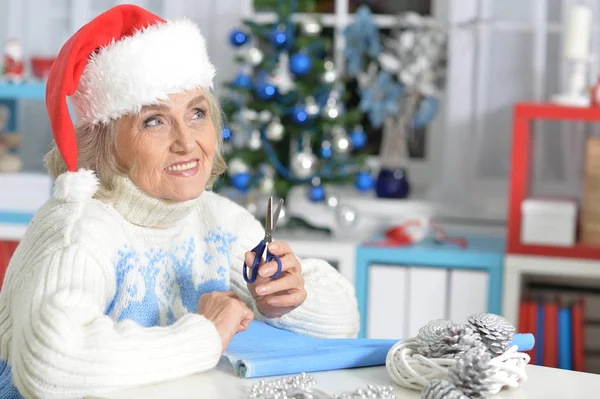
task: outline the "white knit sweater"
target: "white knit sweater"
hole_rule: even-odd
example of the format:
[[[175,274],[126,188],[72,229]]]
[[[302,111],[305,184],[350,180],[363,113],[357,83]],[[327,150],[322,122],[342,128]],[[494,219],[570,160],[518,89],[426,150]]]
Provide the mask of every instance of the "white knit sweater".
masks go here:
[[[38,211],[10,262],[0,297],[0,398],[17,397],[15,386],[23,397],[63,398],[80,397],[175,379],[210,369],[216,365],[221,355],[221,341],[213,323],[196,313],[200,295],[207,292],[232,290],[254,309],[256,318],[278,327],[313,336],[328,337],[354,337],[358,333],[359,319],[353,286],[325,262],[317,259],[301,259],[308,297],[303,305],[280,318],[267,320],[259,314],[242,275],[244,253],[254,247],[264,235],[262,225],[247,211],[230,200],[207,191],[197,200],[181,203],[169,203],[148,197],[128,180],[119,179],[116,200],[107,203],[94,199],[72,202],[53,198]]]

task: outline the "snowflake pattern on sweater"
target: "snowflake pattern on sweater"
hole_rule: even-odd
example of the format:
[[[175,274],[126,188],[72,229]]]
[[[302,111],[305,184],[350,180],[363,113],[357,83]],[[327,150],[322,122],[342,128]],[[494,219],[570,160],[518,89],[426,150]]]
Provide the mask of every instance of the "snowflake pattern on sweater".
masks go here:
[[[119,249],[115,268],[117,291],[106,311],[107,315],[118,321],[128,319],[146,327],[171,325],[186,313],[196,312],[199,299],[202,294],[216,291],[223,292],[229,289],[227,272],[231,261],[231,247],[238,237],[219,226],[207,234],[202,241],[207,247],[200,263],[196,261],[200,258],[200,251],[195,237],[189,237],[180,244],[167,248],[150,248],[142,254],[127,244]],[[215,246],[218,253],[218,259],[210,253],[211,244]],[[210,264],[217,259],[217,270]]]

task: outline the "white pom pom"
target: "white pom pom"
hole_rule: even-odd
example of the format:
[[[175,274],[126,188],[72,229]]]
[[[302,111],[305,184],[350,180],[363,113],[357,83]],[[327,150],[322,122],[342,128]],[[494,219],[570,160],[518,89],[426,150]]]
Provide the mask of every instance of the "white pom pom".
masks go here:
[[[79,202],[91,199],[98,189],[99,182],[95,174],[92,170],[81,169],[76,172],[66,172],[58,176],[55,183],[53,197],[69,202]]]

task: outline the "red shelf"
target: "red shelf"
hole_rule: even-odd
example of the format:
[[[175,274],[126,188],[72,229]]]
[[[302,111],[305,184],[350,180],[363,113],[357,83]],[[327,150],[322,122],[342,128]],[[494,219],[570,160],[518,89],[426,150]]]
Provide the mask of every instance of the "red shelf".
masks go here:
[[[555,104],[539,103],[525,103],[517,103],[514,108],[512,139],[512,154],[509,189],[508,235],[507,240],[507,253],[511,254],[590,259],[600,259],[600,247],[578,244],[572,247],[556,247],[537,245],[528,245],[520,243],[521,225],[521,204],[527,198],[530,185],[530,158],[533,147],[531,129],[531,122],[538,120],[551,120],[600,122],[600,108],[593,108],[567,107]]]
[[[508,253],[516,255],[528,255],[541,256],[586,259],[600,259],[600,246],[591,246],[583,244],[577,244],[571,247],[557,247],[516,243],[509,243],[507,247]]]

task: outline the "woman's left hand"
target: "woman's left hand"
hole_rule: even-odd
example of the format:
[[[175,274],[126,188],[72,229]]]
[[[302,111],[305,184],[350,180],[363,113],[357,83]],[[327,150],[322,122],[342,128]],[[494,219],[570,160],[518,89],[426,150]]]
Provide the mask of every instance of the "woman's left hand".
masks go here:
[[[280,317],[301,305],[307,297],[300,263],[292,251],[288,243],[281,241],[269,243],[269,251],[280,258],[282,265],[282,269],[280,275],[276,278],[270,278],[277,270],[277,261],[273,261],[265,263],[264,259],[261,259],[257,278],[254,283],[249,283],[248,288],[254,299],[260,312],[265,316],[269,318],[273,318]],[[252,264],[255,257],[255,252],[247,252],[245,255],[246,264]]]

